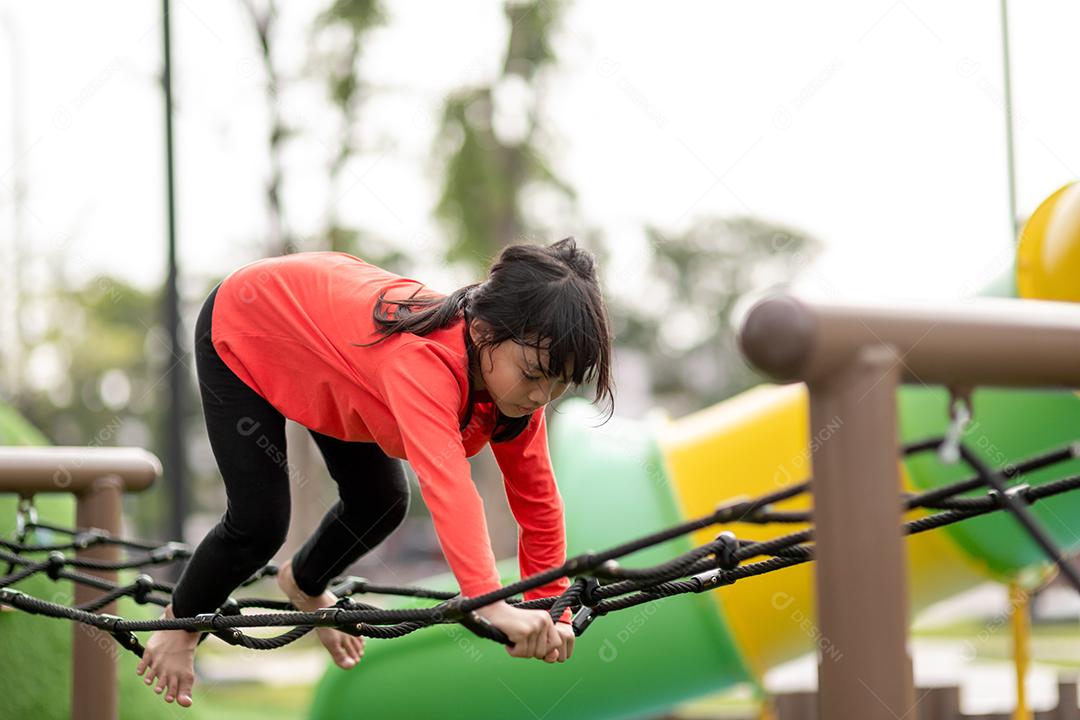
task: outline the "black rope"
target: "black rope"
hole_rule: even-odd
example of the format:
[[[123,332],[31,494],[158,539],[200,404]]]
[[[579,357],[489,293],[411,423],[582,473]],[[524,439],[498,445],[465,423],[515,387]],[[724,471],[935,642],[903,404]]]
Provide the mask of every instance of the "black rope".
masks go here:
[[[72,536],[72,543],[33,546],[20,542],[0,541],[0,560],[19,570],[0,578],[0,604],[39,614],[81,622],[109,632],[124,647],[141,656],[142,647],[133,632],[179,628],[202,633],[200,641],[212,633],[228,643],[254,649],[277,649],[303,637],[316,627],[334,627],[353,634],[379,638],[400,637],[435,624],[460,623],[479,636],[510,645],[508,637],[473,611],[501,599],[520,608],[547,610],[554,621],[568,608],[576,609],[572,628],[580,636],[596,617],[673,595],[705,591],[814,560],[813,529],[806,529],[761,542],[739,538],[727,532],[664,563],[644,568],[622,568],[616,559],[711,526],[738,523],[807,522],[811,513],[772,510],[772,505],[808,492],[808,481],[750,500],[740,499],[717,507],[714,512],[600,552],[591,551],[567,560],[562,566],[539,573],[482,596],[463,598],[459,594],[416,587],[371,584],[364,578],[342,578],[330,588],[341,600],[333,607],[302,613],[286,601],[255,598],[230,599],[216,612],[185,618],[134,621],[95,612],[128,595],[141,604],[167,605],[169,599],[153,592],[171,593],[174,587],[142,573],[130,585],[120,586],[78,569],[113,571],[186,560],[191,550],[178,542],[162,545],[113,537],[99,530],[72,530],[35,522],[27,525]],[[945,487],[902,497],[904,509],[940,510],[903,524],[904,534],[921,533],[981,515],[1006,509],[1031,522],[1029,532],[1055,562],[1061,563],[1060,554],[1026,508],[1037,500],[1080,488],[1080,476],[1061,479],[1037,487],[1004,485],[1005,481],[1076,457],[1075,446],[1040,455],[1000,471],[993,471],[961,445],[962,457],[977,475]],[[34,597],[9,587],[38,573],[103,590],[103,595],[72,608]],[[108,544],[141,551],[137,558],[113,562],[66,557],[61,549],[79,549]],[[352,599],[354,594],[409,596],[442,601],[434,607],[387,610]],[[513,596],[564,576],[576,578],[561,596],[524,601]],[[253,627],[287,627],[284,633],[271,637],[251,637],[240,630]],[[941,444],[941,437],[904,445],[904,454],[928,451]],[[241,585],[247,586],[278,573],[278,567],[269,563]],[[981,497],[958,497],[962,493],[989,486],[989,493]],[[22,553],[49,552],[45,560],[31,560]],[[258,608],[272,612],[246,615],[241,610]]]
[[[999,472],[992,469],[963,444],[960,444],[960,453],[965,462],[977,472],[981,479],[995,491],[995,499],[1014,516],[1051,561],[1055,563],[1077,593],[1080,593],[1080,575],[1074,566],[1065,561],[1052,540],[1027,508],[1027,504],[1018,500],[1015,494],[1010,491]]]

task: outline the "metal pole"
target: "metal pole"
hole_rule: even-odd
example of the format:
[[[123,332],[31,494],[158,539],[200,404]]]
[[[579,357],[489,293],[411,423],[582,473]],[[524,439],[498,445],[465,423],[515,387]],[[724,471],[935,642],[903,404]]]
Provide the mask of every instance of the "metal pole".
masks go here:
[[[1030,606],[1028,593],[1018,582],[1014,581],[1009,584],[1009,604],[1012,610],[1011,619],[1013,642],[1013,659],[1017,693],[1017,701],[1012,716],[1012,720],[1032,720],[1032,713],[1028,705],[1026,689],[1026,679],[1030,658]]]
[[[163,0],[163,76],[166,158],[167,224],[167,255],[168,267],[164,301],[165,322],[169,332],[171,356],[167,370],[169,399],[165,422],[165,466],[167,470],[166,483],[169,499],[169,538],[183,541],[183,524],[187,514],[186,479],[186,466],[183,442],[183,395],[186,365],[179,336],[180,324],[177,282],[178,274],[176,244],[173,127],[170,0]],[[168,572],[173,580],[178,579],[179,568],[170,567]]]
[[[2,383],[2,389],[8,398],[19,398],[24,361],[22,335],[19,317],[19,308],[22,297],[20,277],[23,252],[26,246],[25,206],[27,189],[24,128],[25,97],[23,84],[24,58],[22,39],[12,14],[6,10],[0,16],[0,24],[6,31],[8,38],[11,88],[10,105],[11,118],[12,182],[12,199],[13,211],[10,244],[4,258],[3,297],[0,301],[3,308],[3,317],[0,321],[0,340],[4,345],[1,351],[5,356]]]
[[[1011,64],[1010,55],[1007,0],[1001,0],[1000,7],[1003,73],[1006,147],[1007,177],[1009,208],[1013,243],[1019,241],[1019,222],[1016,197],[1015,159],[1014,138],[1013,105],[1011,82]]]
[[[837,653],[820,653],[818,669],[820,718],[888,720],[909,716],[914,704],[912,667],[907,651],[907,599],[905,550],[899,529],[901,517],[895,394],[901,376],[893,349],[879,345],[862,348],[847,366],[810,385],[810,425],[813,453],[813,509],[817,564],[815,574],[820,634]]]

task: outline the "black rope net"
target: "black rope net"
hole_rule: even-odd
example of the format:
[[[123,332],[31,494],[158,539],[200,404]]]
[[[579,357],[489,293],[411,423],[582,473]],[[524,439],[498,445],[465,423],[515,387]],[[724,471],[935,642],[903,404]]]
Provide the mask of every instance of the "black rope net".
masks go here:
[[[173,629],[201,632],[200,643],[211,633],[229,644],[260,650],[276,649],[294,642],[318,627],[329,626],[357,636],[393,639],[436,624],[459,623],[478,636],[505,644],[512,644],[503,632],[472,611],[501,599],[522,609],[548,610],[554,621],[569,607],[574,613],[572,627],[578,637],[600,616],[677,595],[710,591],[749,578],[814,560],[813,528],[759,542],[737,537],[729,531],[664,563],[644,568],[622,567],[618,558],[709,527],[728,524],[811,523],[811,512],[775,510],[774,505],[809,492],[807,481],[749,500],[741,499],[718,506],[714,512],[600,552],[587,552],[567,560],[564,564],[483,595],[466,598],[455,593],[408,586],[381,585],[353,576],[335,579],[329,590],[340,599],[333,607],[304,613],[285,600],[231,597],[215,612],[182,619],[128,620],[98,611],[119,598],[130,597],[138,604],[168,605],[174,586],[141,573],[129,584],[119,586],[82,570],[114,571],[139,569],[187,560],[191,548],[181,543],[158,544],[120,538],[95,529],[70,529],[39,522],[29,507],[21,506],[14,540],[0,539],[0,562],[8,563],[7,575],[0,578],[0,604],[30,613],[80,622],[110,633],[120,645],[141,657],[144,649],[134,632]],[[912,535],[1002,510],[1013,513],[1048,557],[1059,566],[1078,593],[1080,580],[1027,508],[1039,500],[1080,488],[1080,476],[1067,477],[1036,486],[1014,482],[1027,474],[1080,457],[1079,442],[998,470],[992,469],[961,443],[960,457],[974,473],[970,478],[922,493],[902,496],[905,513],[919,509],[930,514],[902,523],[902,533]],[[10,586],[39,573],[55,580],[68,580],[103,591],[87,603],[67,606],[35,597]],[[364,593],[440,600],[433,607],[386,610],[354,598]],[[513,596],[566,575],[575,579],[561,596],[524,601]],[[124,547],[129,557],[117,562],[78,558],[64,553],[101,545]],[[26,540],[39,528],[69,538],[66,543],[30,544]],[[938,449],[944,438],[935,438],[903,446],[905,456]],[[288,630],[271,638],[244,634],[242,628],[284,627]],[[269,563],[241,585],[245,587],[277,573],[277,567]],[[249,608],[270,611],[244,614]]]

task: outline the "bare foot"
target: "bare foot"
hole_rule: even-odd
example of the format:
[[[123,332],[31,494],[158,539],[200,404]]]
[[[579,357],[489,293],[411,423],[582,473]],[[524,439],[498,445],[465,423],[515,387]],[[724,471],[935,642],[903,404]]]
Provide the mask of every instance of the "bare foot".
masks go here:
[[[344,669],[353,668],[364,655],[364,638],[348,634],[330,627],[317,627],[316,632],[320,640],[330,654],[336,665]],[[292,603],[298,610],[309,612],[334,605],[339,599],[327,589],[321,596],[309,596],[298,588],[291,570],[291,560],[285,562],[279,570],[277,576],[278,585]]]
[[[152,634],[145,647],[145,652],[137,667],[137,674],[144,675],[146,685],[152,685],[157,679],[156,693],[165,693],[164,698],[166,702],[171,703],[176,700],[181,707],[190,707],[192,703],[191,693],[194,680],[194,657],[200,633],[181,630],[159,630]],[[166,606],[162,618],[174,618],[171,604]]]

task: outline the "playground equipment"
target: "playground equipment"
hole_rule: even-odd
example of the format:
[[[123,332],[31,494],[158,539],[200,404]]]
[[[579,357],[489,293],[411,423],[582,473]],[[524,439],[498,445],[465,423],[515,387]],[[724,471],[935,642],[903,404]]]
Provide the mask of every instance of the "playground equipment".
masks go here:
[[[72,493],[76,499],[76,525],[115,535],[120,533],[122,493],[145,491],[161,474],[162,468],[156,457],[140,448],[44,447],[0,447],[0,492],[15,492],[22,498],[16,538],[24,535],[26,522],[36,522],[36,515],[30,502],[35,495],[51,493]],[[77,720],[117,717],[117,680],[115,655],[103,651],[99,635],[74,624],[72,651],[73,677],[71,717]],[[106,566],[120,560],[120,546],[96,542],[88,535],[84,544],[76,543],[75,560],[89,564],[102,563],[105,567],[88,567],[86,573],[106,583],[117,581],[116,571]],[[75,605],[90,602],[98,596],[93,586],[80,582],[75,587]],[[100,607],[101,612],[108,614],[117,612],[114,601]]]
[[[366,675],[330,669],[317,692],[312,718],[332,718],[361,702],[375,715],[402,707],[419,715],[468,702],[470,717],[489,718],[555,711],[568,718],[622,718],[655,716],[681,702],[743,682],[759,683],[766,669],[815,649],[824,660],[846,656],[843,643],[817,622],[812,566],[804,563],[703,594],[670,598],[640,607],[626,621],[619,615],[594,621],[567,664],[532,668],[511,662],[464,632],[417,634],[387,643],[368,643]],[[665,527],[714,509],[718,498],[752,497],[798,485],[810,473],[810,446],[829,444],[846,425],[811,434],[807,422],[808,396],[804,386],[763,387],[681,420],[658,425],[617,420],[594,430],[595,414],[586,404],[566,404],[551,430],[557,476],[566,502],[570,556],[609,545],[639,531]],[[999,579],[1041,562],[1040,550],[1004,517],[984,517],[907,539],[914,612],[989,579]],[[1080,427],[1080,400],[1053,394],[999,392],[974,396],[974,411],[986,436],[1009,429],[1000,445],[1015,459],[1070,442],[1069,427]],[[900,391],[905,442],[943,434],[948,425],[947,394],[906,387]],[[914,494],[966,476],[964,467],[943,465],[925,450],[907,457],[903,489]],[[716,530],[705,530],[632,555],[633,565],[647,565],[713,539]],[[738,537],[764,542],[807,526],[800,524],[773,526],[737,522],[723,526]],[[1080,497],[1063,495],[1034,508],[1049,520],[1080,511]],[[1026,472],[1023,479],[1033,485],[1078,469],[1070,454],[1061,466]],[[1026,419],[1047,417],[1056,429],[1052,437],[1023,430]],[[881,577],[876,564],[852,563],[864,580]],[[426,693],[408,693],[411,673],[424,676]],[[453,578],[445,575],[423,581],[423,586],[453,588]],[[1060,525],[1056,540],[1072,551],[1076,541]],[[804,497],[780,505],[795,514],[808,507]],[[506,582],[515,576],[509,562],[503,566]]]
[[[67,568],[119,570],[169,562],[185,557],[188,551],[171,543],[158,547],[99,531],[69,530],[39,523],[31,518],[23,526],[34,535],[43,529],[71,535],[71,542],[32,542],[0,540],[0,559],[22,569],[0,578],[0,603],[26,612],[78,621],[105,641],[107,634],[138,656],[143,650],[133,631],[178,628],[212,633],[229,643],[260,650],[274,649],[293,642],[316,626],[330,626],[376,638],[433,637],[436,626],[455,634],[459,623],[483,638],[508,643],[500,632],[477,621],[468,610],[491,602],[489,597],[462,598],[452,591],[371,584],[362,578],[348,578],[331,588],[342,599],[335,608],[299,613],[285,601],[254,598],[231,599],[216,612],[192,618],[129,620],[98,612],[117,598],[131,596],[137,603],[166,604],[173,587],[144,575],[127,585],[115,585]],[[674,596],[707,593],[745,579],[785,575],[782,571],[805,566],[815,557],[812,531],[804,530],[757,542],[725,532],[712,541],[651,567],[623,568],[616,560],[716,525],[806,523],[810,515],[804,511],[777,510],[773,506],[807,493],[807,483],[798,483],[751,499],[730,502],[697,517],[615,547],[574,556],[562,566],[510,585],[492,594],[558,616],[564,607],[579,607],[572,624],[579,635],[603,617],[595,626],[616,628],[618,619],[627,620],[616,638],[629,648],[628,641],[659,608],[677,609],[669,601]],[[903,497],[904,508],[940,511],[903,523],[903,534],[918,535],[1002,510],[1000,498],[960,496],[968,491],[993,483],[987,468],[960,443],[961,454],[977,472],[974,478]],[[10,588],[12,584],[36,575],[87,583],[104,593],[73,608]],[[1055,500],[1080,487],[1080,475],[1033,486],[1015,486],[1008,491],[1025,504]],[[685,647],[669,649],[670,664],[658,666],[644,680],[656,684],[658,676],[685,684],[688,679],[716,682],[700,669],[677,664],[685,659]],[[361,593],[412,596],[445,601],[431,609],[383,610],[351,599]],[[1076,458],[1071,444],[1016,463],[1008,473],[1010,479],[1029,477],[1037,470],[1061,465]],[[105,563],[65,556],[62,552],[91,542],[139,551],[120,562]],[[521,602],[510,596],[564,574],[577,576],[570,589],[560,597]],[[623,673],[643,659],[608,641],[599,652],[600,659]],[[469,716],[507,716],[507,706],[469,704]],[[242,629],[261,626],[291,627],[275,637],[250,637]],[[923,453],[943,443],[939,438],[904,445],[905,456]],[[692,627],[671,625],[675,639],[693,639]],[[498,675],[474,674],[474,680],[496,678],[522,702],[527,702]],[[445,695],[423,696],[445,713]],[[784,596],[772,598],[775,609],[789,609],[791,602]],[[425,683],[432,691],[442,691],[438,678],[425,675]],[[468,649],[476,662],[483,649],[462,645],[458,633],[458,649]],[[264,608],[277,612],[242,614],[244,608]],[[577,704],[560,712],[583,717]],[[626,693],[626,703],[641,700],[641,693]],[[250,581],[277,571],[268,565]],[[657,646],[645,644],[648,657],[656,654]],[[47,560],[36,560],[31,556],[48,551]],[[409,698],[410,711],[416,711],[417,699]],[[675,673],[679,669],[695,669],[697,674]],[[387,697],[379,692],[368,703]],[[349,705],[334,708],[340,715]],[[646,638],[634,638],[637,646]]]
[[[1080,184],[1070,183],[1060,188],[1040,204],[1022,229],[1017,254],[1017,289],[1020,296],[1025,298],[1073,302],[1080,302],[1080,244]]]
[[[984,300],[961,308],[873,308],[801,303],[786,297],[763,301],[751,311],[742,333],[743,350],[756,365],[779,380],[804,380],[810,389],[811,436],[826,431],[838,418],[851,425],[814,449],[814,507],[817,560],[818,617],[822,635],[845,650],[840,658],[819,662],[820,711],[823,717],[854,717],[883,720],[914,707],[910,662],[907,652],[906,562],[895,521],[899,512],[894,493],[899,484],[896,462],[896,392],[901,381],[951,386],[965,405],[973,387],[1080,387],[1080,310],[1067,304]],[[1041,532],[1040,525],[1006,487],[1000,467],[979,472],[1040,545],[1053,555],[1058,547]],[[1080,592],[1080,579],[1069,564],[1058,563]],[[986,461],[967,455],[964,460],[975,467]],[[867,582],[865,571],[874,566],[875,582]]]
[[[575,606],[578,634],[592,627],[568,664],[550,666],[513,662],[486,639],[505,641],[469,613],[497,597],[457,599],[449,575],[426,581],[422,598],[445,600],[436,610],[411,606],[388,611],[348,601],[329,611],[237,617],[240,608],[255,605],[288,611],[284,603],[250,602],[213,615],[170,621],[108,621],[109,632],[131,650],[139,649],[132,632],[168,626],[202,630],[247,647],[278,647],[323,624],[395,641],[370,644],[362,672],[331,670],[318,690],[313,717],[338,717],[346,708],[362,706],[372,715],[436,715],[467,704],[470,717],[505,717],[520,705],[523,717],[557,710],[562,717],[647,717],[687,699],[743,681],[757,683],[770,666],[817,648],[822,716],[885,719],[911,708],[911,669],[905,646],[909,613],[988,578],[1011,579],[1080,543],[1059,518],[1077,516],[1080,478],[1052,479],[1077,470],[1075,427],[1080,427],[1080,399],[1056,388],[1079,386],[1080,309],[1063,303],[982,300],[963,307],[844,307],[777,298],[761,303],[748,317],[742,340],[748,357],[776,380],[806,384],[759,388],[703,412],[665,424],[616,421],[597,431],[584,404],[567,403],[551,430],[559,486],[566,501],[571,560],[546,574],[579,576],[566,596],[523,604],[556,612]],[[1021,294],[1064,292],[1053,271],[1063,243],[1031,229],[1030,253],[1043,264],[1030,282],[1017,277]],[[0,585],[0,603],[101,626],[101,617],[29,599]],[[254,625],[296,626],[280,638],[260,642],[239,631]],[[334,591],[399,594],[400,589],[352,579]],[[1064,192],[1047,209],[1045,228],[1069,227],[1053,217],[1074,207]],[[813,466],[815,528],[809,532],[805,485]],[[654,535],[599,554],[592,550],[650,532]],[[504,562],[507,593],[524,589]],[[716,501],[733,495],[757,498],[716,508]],[[988,487],[992,495],[979,499],[958,493]],[[952,523],[1003,508],[1014,518],[987,515]],[[635,569],[609,561],[633,555]],[[734,534],[714,537],[717,522]],[[426,692],[413,691],[419,672]],[[5,553],[8,562],[34,563]],[[772,559],[746,563],[758,554]]]
[[[688,699],[745,681],[759,683],[768,668],[815,649],[822,660],[822,717],[890,717],[888,708],[855,681],[842,690],[845,669],[865,663],[867,683],[884,686],[882,699],[902,716],[911,705],[910,661],[902,648],[911,614],[988,579],[1009,582],[1045,566],[1045,555],[1012,517],[985,517],[899,542],[895,493],[924,491],[958,480],[969,470],[924,452],[909,456],[897,469],[895,445],[966,429],[952,419],[954,410],[970,412],[976,423],[966,428],[975,456],[995,470],[1078,437],[1080,402],[1074,393],[1030,385],[1077,387],[1078,308],[1061,305],[986,300],[980,310],[925,306],[921,309],[807,308],[782,300],[758,310],[755,345],[762,367],[786,381],[805,379],[818,389],[812,411],[806,385],[761,387],[680,420],[660,425],[619,420],[593,430],[588,408],[567,403],[551,426],[556,472],[566,506],[570,555],[616,542],[630,529],[662,527],[699,514],[730,495],[754,496],[808,479],[812,464],[825,472],[815,483],[819,543],[823,526],[829,554],[814,593],[812,568],[803,564],[716,592],[657,603],[625,625],[597,623],[566,666],[532,671],[484,655],[463,663],[465,648],[416,637],[389,646],[369,645],[367,676],[329,670],[317,694],[313,718],[336,718],[338,709],[362,700],[373,712],[406,706],[421,713],[467,701],[477,717],[495,717],[518,704],[542,714],[565,695],[557,710],[568,717],[647,718]],[[1021,298],[1078,301],[1080,269],[1080,190],[1072,184],[1053,194],[1026,223],[1018,252],[1016,284]],[[1075,536],[1059,518],[1077,517],[1078,499],[1061,497],[1031,510],[1063,550],[1077,551]],[[437,686],[422,696],[408,694],[408,668],[429,668]],[[1035,486],[1080,467],[1071,459],[1059,467],[1029,470],[1023,480]],[[729,525],[736,536],[768,541],[781,529]],[[762,331],[762,320],[787,304],[787,323]],[[930,381],[954,386],[963,400],[957,407],[946,389],[925,387]],[[814,597],[840,598],[819,616]],[[423,582],[452,588],[452,578],[441,576]],[[652,549],[637,556],[643,564],[658,560]],[[673,541],[667,553],[685,551],[688,545]],[[695,542],[711,540],[710,530],[696,533]],[[513,578],[514,567],[507,562],[504,577]],[[875,409],[858,413],[864,400]],[[991,385],[971,395],[974,384]]]

